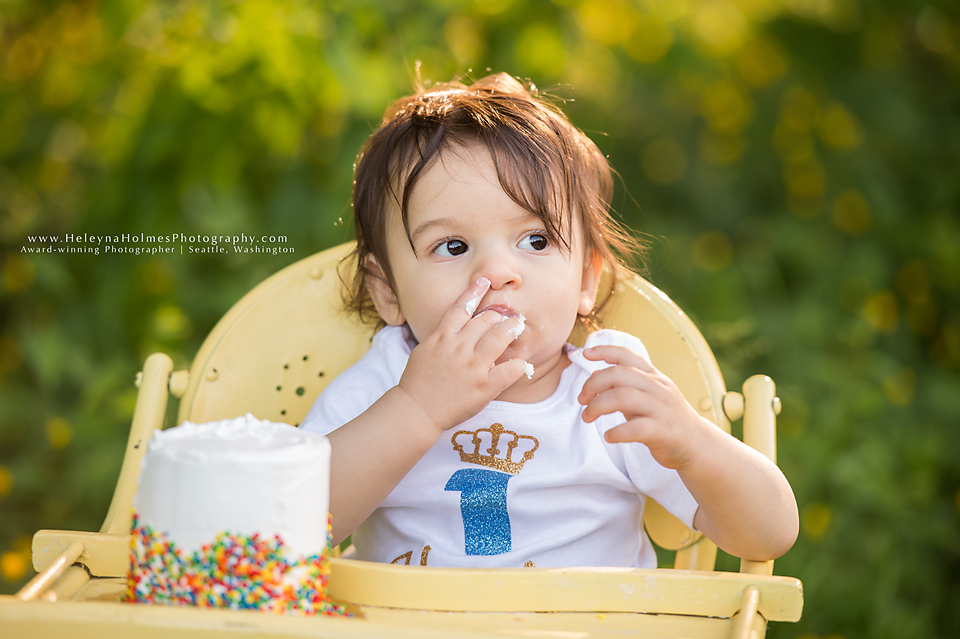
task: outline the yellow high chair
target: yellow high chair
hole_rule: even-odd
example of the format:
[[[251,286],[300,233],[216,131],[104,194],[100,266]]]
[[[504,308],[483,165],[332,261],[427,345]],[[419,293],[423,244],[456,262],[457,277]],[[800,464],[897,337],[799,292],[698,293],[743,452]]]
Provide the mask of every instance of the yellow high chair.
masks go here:
[[[284,268],[251,291],[224,316],[204,342],[189,371],[172,371],[172,361],[164,354],[150,355],[138,380],[140,388],[121,474],[101,532],[39,531],[33,539],[33,565],[40,573],[15,596],[0,597],[0,635],[6,637],[137,638],[290,637],[394,638],[471,637],[544,637],[577,638],[617,636],[727,638],[763,638],[768,621],[798,621],[802,607],[802,585],[797,579],[772,575],[772,562],[742,562],[740,573],[713,572],[717,548],[649,500],[643,520],[655,544],[676,552],[675,569],[568,568],[458,569],[375,564],[340,558],[331,559],[330,595],[357,613],[355,618],[286,617],[256,612],[139,605],[119,602],[125,590],[133,501],[142,457],[152,432],[162,426],[169,394],[181,398],[178,421],[201,422],[252,414],[261,419],[298,424],[324,386],[367,351],[373,331],[340,310],[340,269],[353,245],[345,243]],[[719,427],[729,432],[729,420],[742,418],[745,442],[775,459],[775,416],[780,410],[772,380],[758,375],[745,382],[742,393],[727,392],[715,359],[696,327],[665,295],[639,277],[620,283],[601,313],[601,325],[637,334],[644,341],[656,366],[675,381],[690,403]]]

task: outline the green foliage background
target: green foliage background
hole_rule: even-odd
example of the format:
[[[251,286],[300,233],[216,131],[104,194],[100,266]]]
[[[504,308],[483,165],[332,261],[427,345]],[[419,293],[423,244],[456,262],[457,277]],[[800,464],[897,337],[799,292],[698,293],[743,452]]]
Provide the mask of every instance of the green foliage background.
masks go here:
[[[183,369],[217,319],[252,286],[280,267],[348,238],[352,159],[389,101],[411,90],[415,60],[428,81],[506,70],[565,100],[570,118],[594,138],[623,178],[616,206],[630,226],[651,240],[650,277],[692,315],[716,351],[731,389],[759,371],[774,377],[783,401],[778,455],[802,508],[802,536],[776,570],[804,580],[805,610],[800,624],[775,624],[771,637],[960,637],[960,383],[960,223],[960,13],[955,3],[881,0],[525,0],[154,2],[84,2],[0,0],[0,566],[0,590],[11,593],[29,577],[29,537],[39,528],[98,530],[117,476],[135,396],[132,380],[148,353],[165,350]],[[285,234],[294,255],[33,255],[23,252],[35,234],[140,234]],[[721,556],[721,567],[737,570],[734,559]]]

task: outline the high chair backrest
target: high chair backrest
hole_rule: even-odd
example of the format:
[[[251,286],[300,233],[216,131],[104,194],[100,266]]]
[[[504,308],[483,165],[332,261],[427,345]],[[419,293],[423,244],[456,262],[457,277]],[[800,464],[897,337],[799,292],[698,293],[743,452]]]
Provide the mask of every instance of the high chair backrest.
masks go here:
[[[190,369],[189,384],[181,400],[178,421],[204,422],[252,414],[257,418],[299,425],[323,387],[367,352],[374,330],[343,310],[342,298],[343,280],[350,278],[348,257],[354,244],[347,243],[308,257],[276,273],[249,292],[218,323],[203,344]],[[620,281],[599,316],[601,326],[626,331],[643,339],[654,365],[671,378],[696,410],[729,433],[729,424],[721,409],[725,388],[719,368],[706,342],[690,319],[664,294],[637,275],[626,281]],[[650,500],[645,510],[644,523],[655,543],[671,551],[686,548],[699,541],[698,547],[710,544]],[[713,568],[713,558],[707,550],[708,560],[677,567]],[[584,336],[575,331],[570,341],[581,344]]]

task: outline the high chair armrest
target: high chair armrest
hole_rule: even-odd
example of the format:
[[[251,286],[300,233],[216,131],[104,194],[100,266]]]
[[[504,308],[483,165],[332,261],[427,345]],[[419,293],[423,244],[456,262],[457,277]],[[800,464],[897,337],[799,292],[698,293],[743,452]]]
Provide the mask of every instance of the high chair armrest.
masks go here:
[[[749,446],[760,452],[776,464],[776,416],[780,411],[780,400],[776,396],[776,385],[770,377],[762,375],[755,375],[746,380],[743,386],[744,407],[743,416],[743,441]]]
[[[749,378],[743,385],[743,394],[732,392],[726,394],[723,401],[723,409],[729,419],[734,420],[743,417],[743,441],[776,463],[776,417],[780,410],[780,400],[776,396],[776,385],[770,377],[762,375],[756,375]],[[773,561],[760,562],[741,559],[740,572],[745,574],[762,575],[773,575]]]

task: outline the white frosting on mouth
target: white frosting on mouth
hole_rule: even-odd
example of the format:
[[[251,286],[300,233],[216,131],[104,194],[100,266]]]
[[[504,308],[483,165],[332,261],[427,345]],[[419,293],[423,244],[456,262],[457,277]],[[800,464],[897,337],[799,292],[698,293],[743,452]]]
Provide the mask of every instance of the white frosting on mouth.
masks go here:
[[[515,316],[519,323],[513,328],[508,331],[516,340],[524,332],[525,328],[525,317],[522,313]],[[506,321],[510,317],[504,316],[502,321]]]
[[[535,371],[534,367],[530,362],[525,362],[524,373],[528,379],[532,379],[532,377]]]

